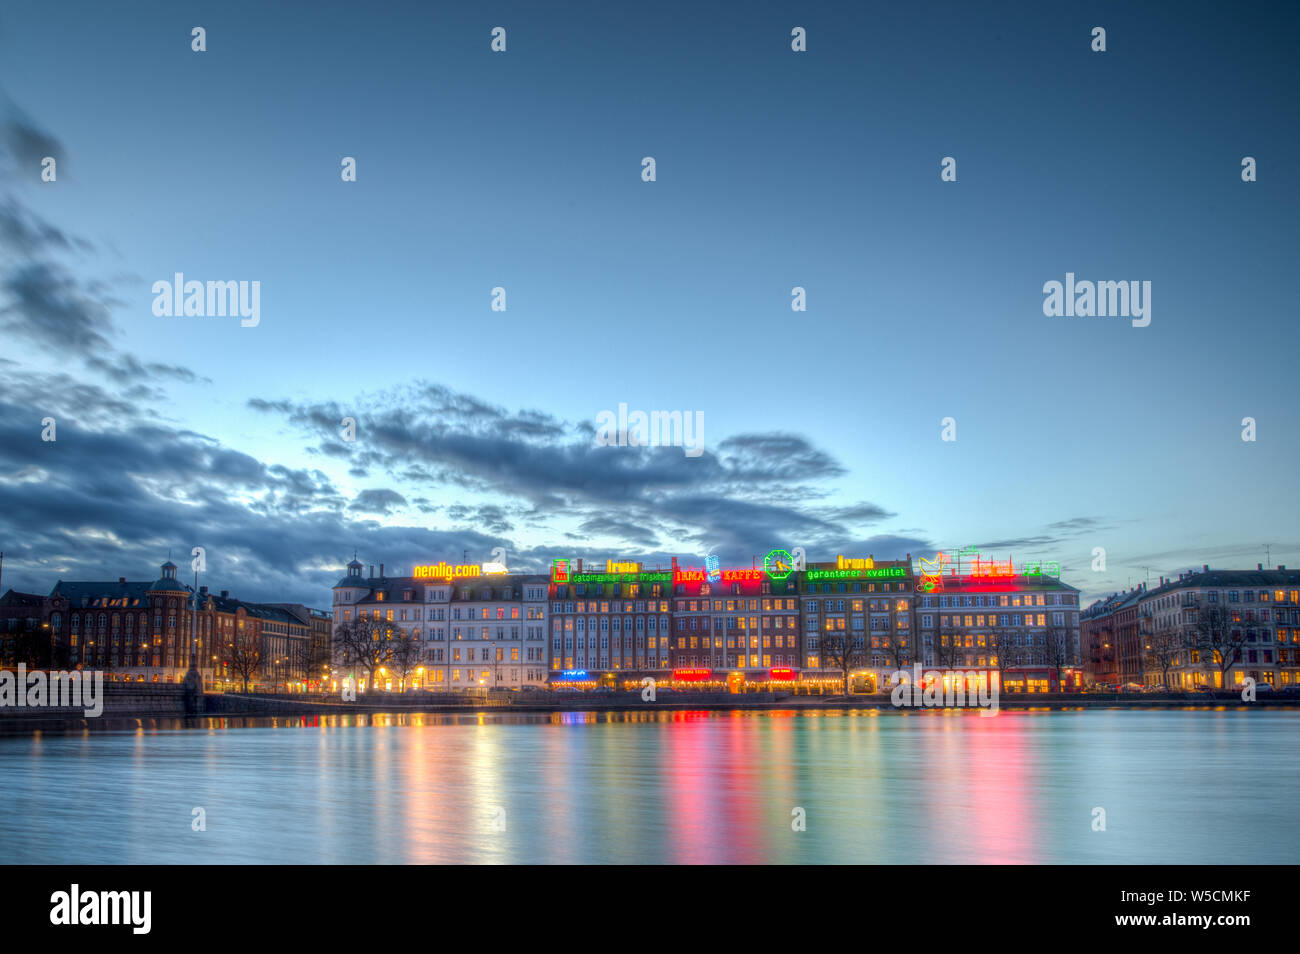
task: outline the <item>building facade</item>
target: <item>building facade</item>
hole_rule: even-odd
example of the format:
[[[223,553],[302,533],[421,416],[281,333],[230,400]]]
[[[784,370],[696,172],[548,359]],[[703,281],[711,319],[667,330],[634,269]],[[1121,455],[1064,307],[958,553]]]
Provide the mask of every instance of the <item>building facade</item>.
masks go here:
[[[784,577],[784,568],[773,574],[761,568],[717,568],[713,582],[707,569],[682,567],[673,559],[672,630],[669,660],[672,670],[699,670],[724,671],[751,682],[767,680],[773,670],[796,670],[802,668],[803,650],[799,618],[799,575],[795,571]]]
[[[1131,666],[1141,673],[1142,683],[1174,689],[1242,687],[1246,678],[1277,687],[1300,685],[1300,573],[1280,566],[1275,570],[1211,570],[1206,564],[1200,572],[1189,572],[1170,579],[1161,578],[1159,585],[1144,592],[1137,602],[1138,638]]]
[[[545,684],[547,675],[546,629],[547,579],[544,575],[485,573],[482,566],[440,564],[415,566],[410,575],[387,577],[382,563],[377,576],[355,560],[347,566],[348,574],[334,587],[333,624],[337,631],[361,619],[382,632],[382,637],[399,643],[408,640],[413,648],[410,665],[403,666],[396,658],[382,662],[375,675],[375,686],[389,691],[407,688],[462,691],[470,689],[514,689]],[[337,669],[355,670],[341,651],[345,642],[335,641],[335,665]]]
[[[219,689],[243,686],[236,658],[250,659],[248,684],[261,688],[307,688],[312,675],[304,665],[311,626],[282,608],[233,599],[227,590],[213,595],[205,585],[199,588],[196,615],[193,589],[178,580],[176,565],[167,560],[155,581],[58,581],[47,599],[49,631],[56,665],[104,672],[110,681],[181,683],[189,667],[191,644],[204,685]],[[323,611],[312,611],[328,621]]]
[[[670,667],[672,622],[671,595],[673,572],[662,569],[647,570],[642,564],[611,561],[596,567],[584,567],[582,560],[558,560],[553,562],[547,585],[550,614],[549,676],[559,681],[569,672],[568,681],[593,681],[603,674],[632,680],[644,675],[659,676]]]
[[[1009,562],[975,560],[970,573],[940,573],[925,577],[927,587],[916,602],[923,664],[942,668],[999,670],[1003,675],[1005,691],[1058,691],[1082,689],[1083,679],[1080,634],[1079,591],[1034,564],[1017,568]]]

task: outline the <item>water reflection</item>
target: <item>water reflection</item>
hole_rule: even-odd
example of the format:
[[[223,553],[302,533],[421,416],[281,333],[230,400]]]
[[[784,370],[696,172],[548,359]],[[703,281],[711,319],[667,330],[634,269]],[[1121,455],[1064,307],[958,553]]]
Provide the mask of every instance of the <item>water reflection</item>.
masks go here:
[[[0,841],[7,862],[368,863],[778,863],[841,862],[909,863],[1212,862],[1225,859],[1223,844],[1249,844],[1255,862],[1285,862],[1300,830],[1289,800],[1300,781],[1300,712],[1190,707],[1182,711],[1005,711],[993,719],[960,712],[802,711],[662,711],[538,713],[425,713],[80,720],[0,735]],[[1106,808],[1107,832],[1092,831],[1092,809]],[[193,808],[205,810],[207,831],[192,831]],[[1212,804],[1216,825],[1198,824]]]

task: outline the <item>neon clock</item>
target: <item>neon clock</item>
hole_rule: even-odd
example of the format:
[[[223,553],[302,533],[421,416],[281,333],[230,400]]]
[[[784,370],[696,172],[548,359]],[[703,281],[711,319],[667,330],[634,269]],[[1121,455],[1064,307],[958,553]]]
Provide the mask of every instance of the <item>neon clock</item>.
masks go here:
[[[764,558],[764,571],[771,579],[779,581],[787,579],[793,571],[794,557],[786,550],[777,548],[770,551]]]

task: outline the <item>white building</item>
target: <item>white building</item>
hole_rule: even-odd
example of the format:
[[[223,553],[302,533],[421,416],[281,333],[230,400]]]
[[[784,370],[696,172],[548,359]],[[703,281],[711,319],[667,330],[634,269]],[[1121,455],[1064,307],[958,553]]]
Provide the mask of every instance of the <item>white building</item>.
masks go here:
[[[547,674],[545,627],[547,580],[546,576],[487,572],[481,566],[440,564],[415,566],[410,576],[386,577],[383,563],[378,576],[363,574],[363,566],[355,560],[348,565],[348,575],[334,587],[334,622],[336,629],[360,617],[393,624],[420,645],[418,667],[406,677],[408,687],[434,690],[517,689],[527,685],[544,686]],[[381,687],[400,689],[400,678],[385,670],[378,676]]]

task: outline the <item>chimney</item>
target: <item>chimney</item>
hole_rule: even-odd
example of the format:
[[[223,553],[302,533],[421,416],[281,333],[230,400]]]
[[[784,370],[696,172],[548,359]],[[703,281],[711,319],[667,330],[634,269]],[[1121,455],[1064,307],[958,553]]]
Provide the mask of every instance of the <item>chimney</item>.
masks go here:
[[[577,572],[582,572],[583,566],[583,560],[579,557],[577,560]]]
[[[1262,572],[1263,568],[1262,563],[1257,563],[1257,570]]]
[[[1203,572],[1208,573],[1209,569],[1208,564],[1204,564],[1203,567]]]
[[[380,578],[382,579],[384,576],[384,565],[381,561],[380,568]]]
[[[372,563],[369,567],[369,578],[372,579],[374,578],[374,566]]]
[[[1286,566],[1285,565],[1281,565],[1279,564],[1277,568],[1277,569],[1281,571],[1285,571],[1286,570]]]
[[[119,577],[119,583],[121,584],[125,584],[127,578],[123,577]]]
[[[229,596],[229,591],[227,590],[222,590],[221,593],[221,597],[224,598],[228,598]]]

